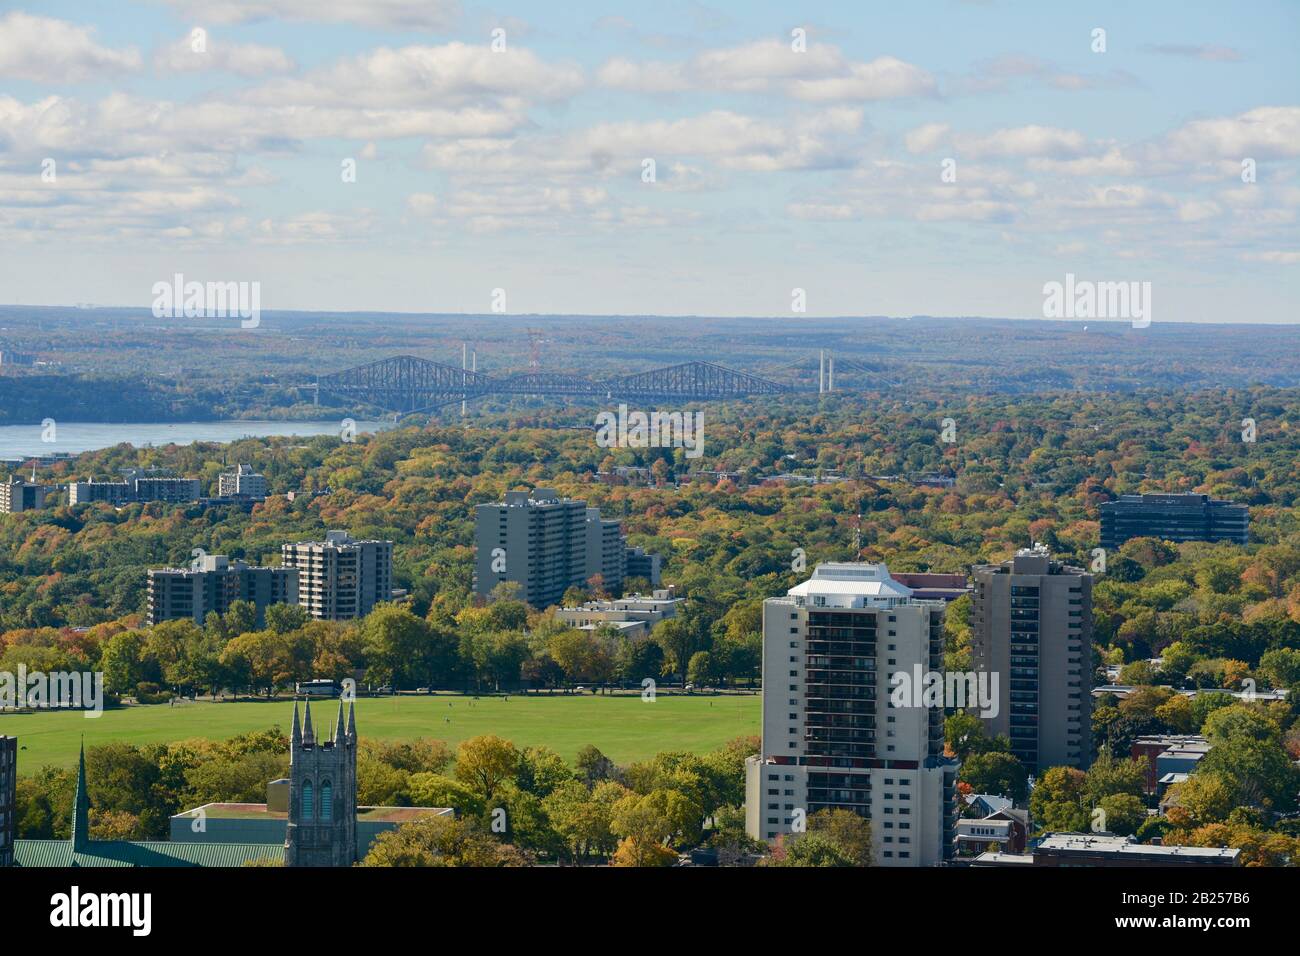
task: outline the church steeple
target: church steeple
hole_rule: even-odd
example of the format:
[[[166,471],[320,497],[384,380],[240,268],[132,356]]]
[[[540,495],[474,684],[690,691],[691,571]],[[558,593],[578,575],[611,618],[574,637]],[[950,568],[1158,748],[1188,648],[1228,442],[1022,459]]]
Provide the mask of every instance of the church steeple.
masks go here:
[[[300,745],[302,741],[302,733],[297,702],[295,699],[293,718],[293,722],[291,736],[291,745]]]
[[[355,710],[355,699],[349,702],[349,711],[347,735],[351,743],[355,744],[357,739],[356,733]]]
[[[74,852],[83,852],[87,850],[90,837],[88,816],[89,806],[85,763],[84,740],[80,752],[77,780],[75,790],[71,837]]]
[[[340,699],[333,741],[335,746],[343,746],[345,743],[345,730],[343,701]]]
[[[310,700],[305,703],[305,713],[302,742],[303,746],[308,747],[314,746],[315,742],[310,707]]]

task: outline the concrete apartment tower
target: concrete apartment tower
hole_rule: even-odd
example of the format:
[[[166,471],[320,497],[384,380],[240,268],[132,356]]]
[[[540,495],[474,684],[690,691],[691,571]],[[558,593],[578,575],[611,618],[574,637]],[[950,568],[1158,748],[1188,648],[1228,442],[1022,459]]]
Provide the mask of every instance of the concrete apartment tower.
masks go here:
[[[1086,770],[1094,756],[1091,738],[1091,686],[1092,576],[1082,569],[1055,562],[1044,546],[1020,550],[1010,562],[975,567],[971,614],[973,664],[976,671],[998,675],[999,700],[996,715],[983,719],[987,733],[1008,735],[1014,753],[1032,774],[1062,764]]]
[[[943,671],[945,602],[914,600],[911,590],[893,580],[884,564],[834,563],[817,565],[811,579],[764,603],[762,752],[746,764],[746,830],[753,838],[770,841],[794,832],[796,821],[822,809],[845,808],[871,820],[875,865],[891,867],[938,866],[951,856],[954,834],[956,761],[944,757],[943,706],[893,705],[891,677]]]
[[[346,620],[364,617],[379,603],[392,598],[392,542],[375,540],[355,541],[344,531],[328,531],[324,541],[289,543],[282,545],[282,567],[298,569],[298,602],[314,620]]]
[[[356,815],[357,779],[356,775],[357,741],[354,704],[350,704],[346,728],[341,700],[332,739],[315,741],[309,701],[306,706],[305,722],[300,726],[296,702],[291,737],[291,759],[288,816],[285,843],[285,866],[335,867],[350,866],[357,861]]]
[[[536,488],[531,491],[508,491],[501,502],[477,505],[475,515],[475,593],[486,597],[501,581],[520,583],[525,601],[538,609],[561,604],[565,591],[572,586],[586,588],[593,577],[599,575],[607,593],[620,595],[627,568],[626,546],[619,521],[602,519],[598,508],[589,508],[585,501],[563,498],[551,489]]]

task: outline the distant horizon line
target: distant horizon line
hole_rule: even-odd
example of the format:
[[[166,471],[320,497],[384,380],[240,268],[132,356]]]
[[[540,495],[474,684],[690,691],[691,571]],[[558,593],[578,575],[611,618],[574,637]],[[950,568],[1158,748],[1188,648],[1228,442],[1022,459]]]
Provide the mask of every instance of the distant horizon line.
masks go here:
[[[1032,322],[1068,325],[1132,326],[1129,319],[1093,319],[974,315],[935,315],[931,314],[891,315],[884,314],[788,315],[690,313],[592,313],[570,312],[417,312],[394,310],[282,309],[262,309],[262,317],[326,315],[349,316],[404,316],[413,318],[508,319],[546,320],[551,319],[596,319],[733,320],[817,322],[938,320],[943,321]],[[149,306],[82,304],[46,304],[0,303],[0,309],[35,309],[92,312],[143,312],[143,318],[155,318]],[[1293,320],[1257,320],[1246,322],[1200,320],[1162,321],[1150,326],[1214,326],[1239,327],[1300,325],[1300,316]],[[217,318],[197,315],[196,319]]]

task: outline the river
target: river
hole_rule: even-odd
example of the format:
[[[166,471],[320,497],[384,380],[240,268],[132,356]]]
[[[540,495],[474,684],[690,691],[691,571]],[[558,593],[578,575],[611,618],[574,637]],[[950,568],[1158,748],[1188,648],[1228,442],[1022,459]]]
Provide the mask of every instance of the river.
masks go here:
[[[341,421],[257,421],[232,420],[192,423],[128,423],[124,424],[56,422],[50,435],[40,424],[0,426],[0,461],[64,454],[76,454],[126,443],[139,447],[200,442],[230,442],[246,437],[336,435],[341,433]],[[357,421],[356,434],[392,428],[391,422]]]

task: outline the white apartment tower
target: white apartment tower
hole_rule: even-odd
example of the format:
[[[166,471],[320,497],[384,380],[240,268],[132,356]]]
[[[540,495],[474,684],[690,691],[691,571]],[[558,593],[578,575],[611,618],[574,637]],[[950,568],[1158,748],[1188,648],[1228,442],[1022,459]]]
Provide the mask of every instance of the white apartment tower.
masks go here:
[[[828,563],[817,565],[810,579],[764,602],[762,753],[746,762],[746,829],[753,838],[770,841],[793,832],[801,819],[821,809],[848,809],[870,819],[876,866],[938,866],[950,857],[954,837],[956,761],[944,757],[944,707],[891,704],[892,675],[943,671],[943,602],[915,600],[910,589],[893,580],[884,564]]]
[[[298,570],[298,602],[314,620],[345,620],[365,617],[377,603],[391,600],[393,542],[374,540],[354,541],[346,531],[327,531],[325,541],[289,543],[282,545],[282,566]]]

